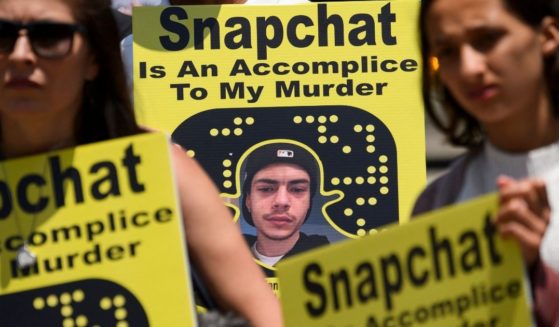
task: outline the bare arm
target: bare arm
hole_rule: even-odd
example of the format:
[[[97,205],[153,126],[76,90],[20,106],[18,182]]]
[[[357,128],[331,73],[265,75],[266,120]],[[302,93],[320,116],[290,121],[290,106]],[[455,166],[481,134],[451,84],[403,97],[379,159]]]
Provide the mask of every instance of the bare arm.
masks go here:
[[[514,180],[501,175],[497,181],[501,205],[496,221],[500,234],[517,240],[520,246],[524,260],[529,269],[534,304],[533,311],[538,326],[556,326],[559,322],[559,311],[557,310],[559,294],[559,274],[546,266],[539,256],[539,250],[545,233],[550,221],[551,211],[544,181],[533,179]]]
[[[265,281],[263,273],[255,263],[238,227],[233,221],[231,216],[224,204],[211,180],[197,163],[186,155],[184,151],[177,146],[172,146],[172,155],[179,191],[179,195],[190,256],[206,282],[211,292],[222,307],[236,312],[248,319],[252,326],[282,326],[281,313],[279,303],[269,286]]]
[[[558,301],[559,297],[559,273],[555,272],[552,268],[546,266],[544,262],[538,260],[531,269],[530,276],[532,284],[532,291],[534,303],[534,307],[533,309],[537,324],[537,326],[559,326],[559,305]]]

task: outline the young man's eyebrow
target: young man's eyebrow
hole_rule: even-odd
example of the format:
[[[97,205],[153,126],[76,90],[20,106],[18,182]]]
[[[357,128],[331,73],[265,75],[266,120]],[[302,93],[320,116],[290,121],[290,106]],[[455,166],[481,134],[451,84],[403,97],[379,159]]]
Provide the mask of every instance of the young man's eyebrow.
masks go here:
[[[261,178],[253,181],[254,184],[258,183],[273,184],[279,184],[279,181],[275,180],[276,179],[265,178]],[[311,182],[307,179],[301,178],[303,179],[296,179],[288,181],[288,184],[308,184]]]
[[[287,183],[289,184],[310,184],[310,181],[307,179],[295,179],[297,180],[292,180]]]
[[[274,184],[278,184],[280,183],[276,180],[267,178],[261,178],[253,181],[254,184],[259,183]]]

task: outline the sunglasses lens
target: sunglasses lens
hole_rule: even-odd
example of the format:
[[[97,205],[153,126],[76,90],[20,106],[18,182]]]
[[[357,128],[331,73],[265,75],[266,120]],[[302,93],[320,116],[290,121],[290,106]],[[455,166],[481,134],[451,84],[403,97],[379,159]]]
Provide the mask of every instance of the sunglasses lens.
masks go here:
[[[33,29],[29,31],[29,36],[34,50],[39,56],[47,58],[58,58],[67,55],[71,49],[73,37],[75,30],[74,25],[55,23],[38,23],[33,26]]]
[[[19,30],[18,26],[12,23],[4,21],[0,21],[0,53],[7,53],[12,51],[13,47],[18,36]]]

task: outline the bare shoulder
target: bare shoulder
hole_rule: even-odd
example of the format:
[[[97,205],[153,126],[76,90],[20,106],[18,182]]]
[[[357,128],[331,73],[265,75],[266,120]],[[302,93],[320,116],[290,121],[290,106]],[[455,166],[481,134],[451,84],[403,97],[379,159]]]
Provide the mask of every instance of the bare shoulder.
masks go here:
[[[171,158],[178,186],[181,192],[187,192],[190,194],[194,193],[217,192],[210,178],[198,162],[187,154],[185,149],[176,144],[171,144]]]
[[[198,233],[201,238],[204,234],[207,239],[211,239],[206,236],[211,232],[207,230],[212,228],[222,230],[222,225],[223,221],[232,222],[229,212],[224,205],[217,188],[200,164],[194,159],[188,156],[185,150],[174,143],[171,147],[171,156],[175,173],[175,177],[179,193],[178,195],[183,211],[183,216],[189,233],[188,237],[192,240],[199,236],[190,235]]]
[[[184,148],[172,142],[171,147],[171,159],[178,178],[180,179],[182,176],[187,175],[191,178],[201,177],[202,178],[209,178],[205,172],[205,171],[197,161],[189,156]]]
[[[194,159],[191,158],[181,146],[171,142],[171,159],[176,169],[180,168],[193,169],[200,168]]]

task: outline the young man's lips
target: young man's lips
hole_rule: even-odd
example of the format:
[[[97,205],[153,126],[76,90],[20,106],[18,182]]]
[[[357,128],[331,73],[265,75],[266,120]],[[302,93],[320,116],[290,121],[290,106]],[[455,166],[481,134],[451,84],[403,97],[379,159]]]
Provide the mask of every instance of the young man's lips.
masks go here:
[[[288,216],[284,215],[272,215],[267,218],[268,221],[275,223],[287,223],[291,221],[291,220]]]

